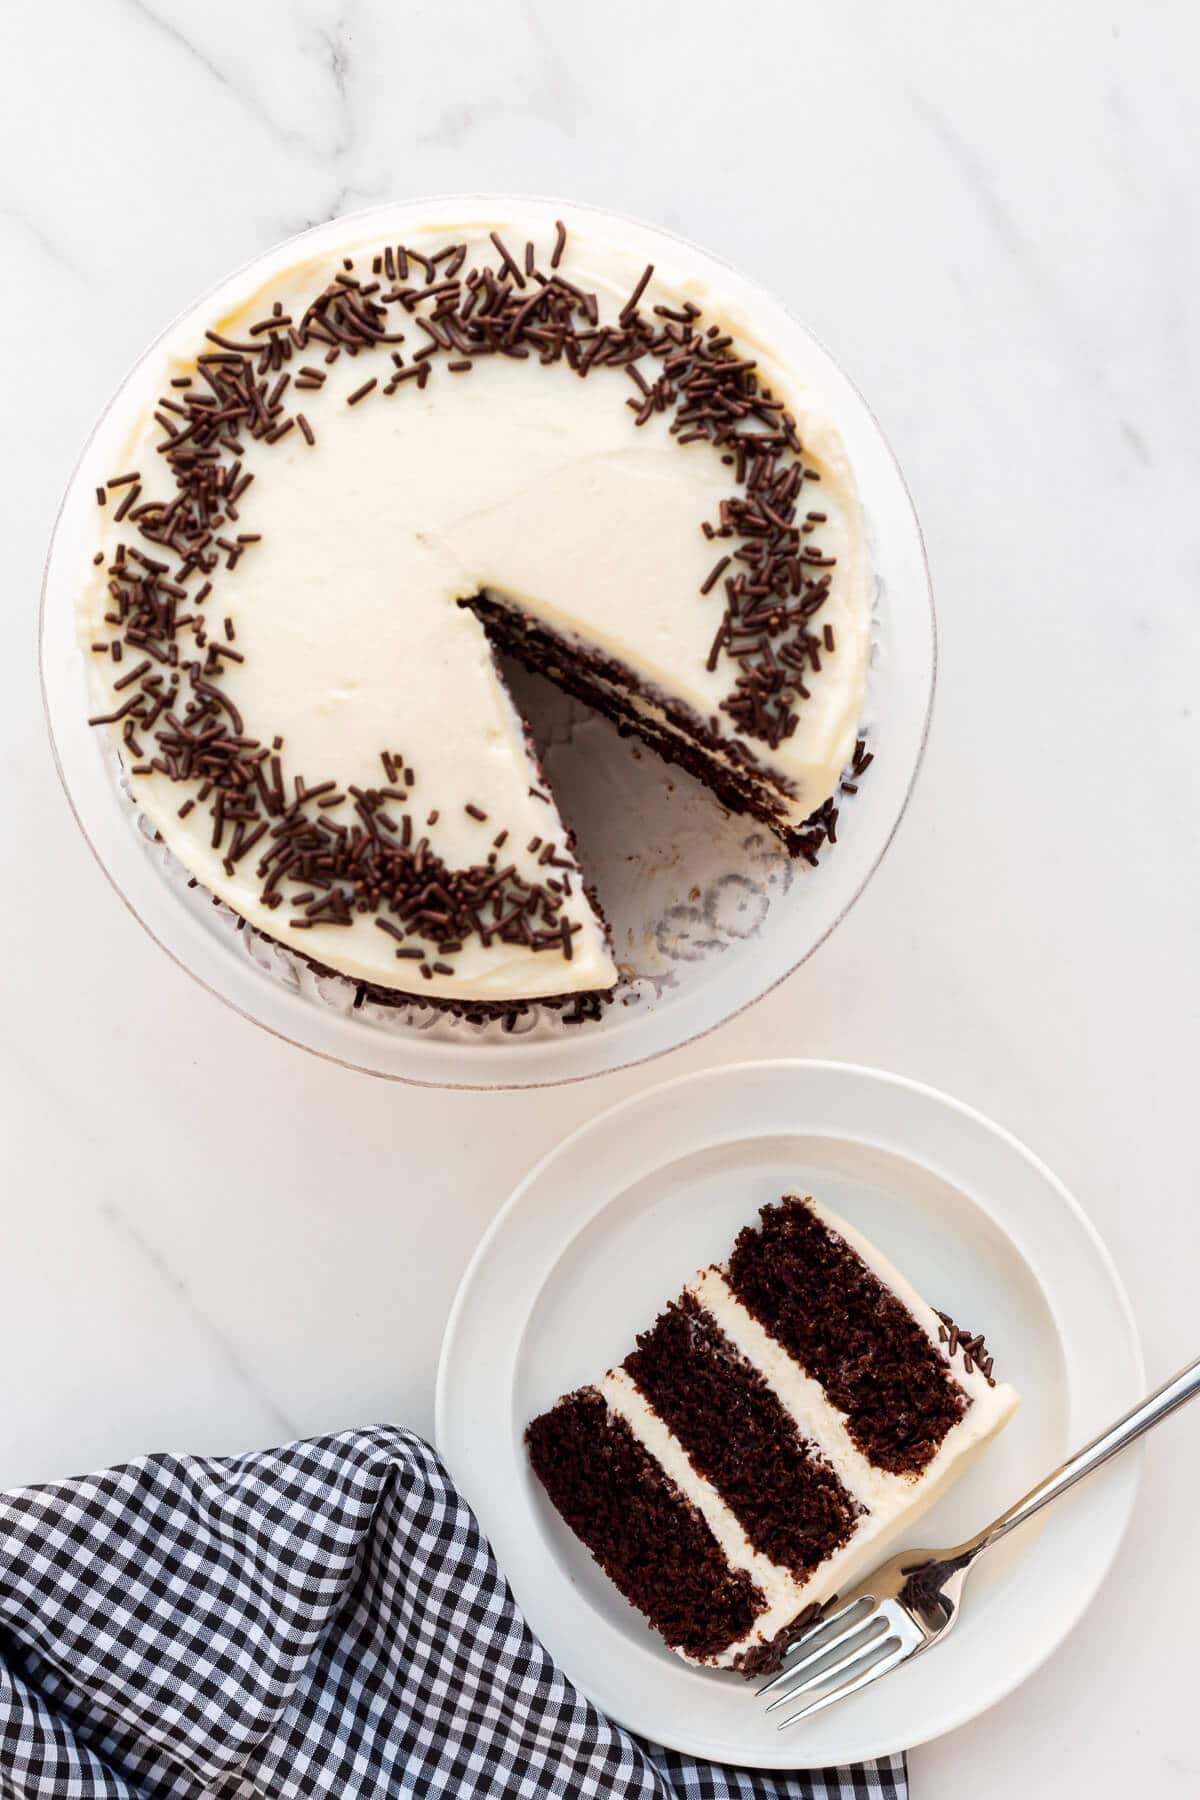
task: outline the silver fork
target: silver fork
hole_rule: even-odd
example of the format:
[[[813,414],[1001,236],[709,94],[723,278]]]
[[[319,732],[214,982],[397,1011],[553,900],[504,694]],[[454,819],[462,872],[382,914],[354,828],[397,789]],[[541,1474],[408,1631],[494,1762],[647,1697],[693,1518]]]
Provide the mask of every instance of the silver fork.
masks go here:
[[[768,1713],[799,1697],[806,1702],[778,1723],[781,1730],[862,1689],[947,1636],[958,1616],[967,1575],[981,1554],[1108,1461],[1200,1392],[1200,1362],[1198,1358],[1042,1481],[979,1534],[949,1551],[909,1550],[887,1562],[845,1596],[836,1610],[817,1620],[789,1647],[785,1668],[758,1691],[762,1695],[779,1690],[767,1708]]]

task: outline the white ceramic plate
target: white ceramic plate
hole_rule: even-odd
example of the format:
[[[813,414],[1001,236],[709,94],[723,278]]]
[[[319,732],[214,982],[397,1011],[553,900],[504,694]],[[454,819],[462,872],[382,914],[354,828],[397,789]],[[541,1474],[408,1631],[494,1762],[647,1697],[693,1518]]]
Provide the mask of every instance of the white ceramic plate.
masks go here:
[[[903,813],[922,754],[934,682],[935,624],[919,527],[900,472],[867,405],[829,355],[773,297],[710,254],[661,231],[592,207],[503,195],[442,196],[376,208],[313,229],[261,259],[329,253],[352,237],[401,242],[414,224],[491,216],[548,237],[559,214],[625,246],[636,259],[702,277],[723,307],[752,318],[804,380],[825,396],[842,432],[862,495],[876,581],[873,660],[864,724],[877,759],[858,795],[842,808],[837,845],[814,871],[787,858],[765,828],[728,816],[691,778],[619,738],[610,725],[540,682],[528,700],[550,779],[578,833],[589,876],[601,895],[624,974],[617,1001],[594,1023],[570,1027],[545,1008],[532,1009],[512,1032],[423,1008],[356,1007],[352,982],[315,974],[303,961],[238,925],[233,913],[187,885],[187,873],[138,821],[110,746],[85,724],[90,711],[85,654],[76,638],[75,605],[95,517],[93,490],[113,469],[141,391],[143,364],[170,342],[190,352],[223,306],[224,285],[195,303],[154,343],[118,391],[82,454],[56,523],[43,590],[40,649],[43,691],[58,768],[83,832],[122,898],[155,939],[193,976],[242,1014],[284,1038],[336,1061],[387,1077],[450,1087],[525,1086],[587,1077],[657,1055],[711,1029],[767,991],[806,958],[842,919],[878,865]],[[639,819],[638,854],[629,855],[628,819]],[[227,284],[241,292],[244,271]]]
[[[713,1070],[653,1089],[605,1113],[568,1139],[525,1178],[479,1247],[457,1294],[443,1345],[437,1392],[437,1442],[451,1472],[476,1510],[531,1625],[577,1685],[611,1716],[643,1736],[699,1756],[759,1768],[825,1767],[897,1752],[961,1725],[1003,1697],[1061,1642],[1103,1582],[1130,1515],[1141,1467],[1134,1452],[1102,1472],[979,1565],[954,1643],[788,1733],[778,1733],[742,1678],[688,1667],[664,1648],[557,1518],[529,1471],[522,1439],[526,1422],[568,1389],[601,1376],[697,1266],[726,1253],[739,1226],[784,1191],[811,1192],[868,1233],[931,1301],[986,1335],[998,1369],[1024,1396],[1018,1415],[968,1474],[918,1526],[922,1545],[951,1544],[986,1522],[1140,1396],[1145,1384],[1135,1326],[1117,1274],[1088,1220],[1054,1176],[1010,1135],[946,1096],[886,1074],[828,1063],[776,1062]]]

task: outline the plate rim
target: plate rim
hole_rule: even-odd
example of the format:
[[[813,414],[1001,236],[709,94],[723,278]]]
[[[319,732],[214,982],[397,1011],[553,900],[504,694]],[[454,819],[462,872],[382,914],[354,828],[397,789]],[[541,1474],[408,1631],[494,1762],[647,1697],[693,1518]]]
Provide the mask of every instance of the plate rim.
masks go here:
[[[1012,1132],[979,1109],[932,1085],[896,1072],[835,1059],[784,1057],[742,1060],[692,1071],[633,1093],[584,1120],[538,1158],[513,1189],[486,1228],[461,1275],[443,1330],[435,1385],[434,1442],[440,1456],[448,1425],[452,1356],[474,1288],[510,1218],[551,1167],[593,1133],[610,1130],[623,1116],[641,1109],[652,1111],[684,1089],[740,1077],[767,1077],[778,1074],[842,1077],[910,1095],[947,1111],[1018,1156],[1051,1189],[1088,1242],[1108,1280],[1111,1297],[1124,1328],[1124,1347],[1140,1392],[1146,1388],[1144,1353],[1136,1316],[1118,1266],[1101,1233],[1080,1202],[1041,1157]],[[1063,1621],[981,1704],[967,1699],[937,1724],[901,1744],[879,1743],[856,1755],[863,1761],[903,1753],[958,1729],[998,1705],[1035,1674],[1075,1630],[1104,1585],[1125,1540],[1140,1491],[1143,1469],[1142,1445],[1121,1457],[1127,1475],[1111,1542]],[[714,1753],[686,1741],[687,1729],[662,1731],[655,1725],[654,1740],[683,1753],[712,1761]],[[784,1761],[764,1762],[742,1756],[746,1767],[802,1769],[824,1765],[804,1762],[803,1743],[798,1739]],[[604,1708],[566,1668],[563,1672],[597,1708],[635,1736],[645,1728],[626,1724]],[[1019,1240],[1001,1226],[1031,1270]],[[599,1216],[607,1200],[588,1217]]]

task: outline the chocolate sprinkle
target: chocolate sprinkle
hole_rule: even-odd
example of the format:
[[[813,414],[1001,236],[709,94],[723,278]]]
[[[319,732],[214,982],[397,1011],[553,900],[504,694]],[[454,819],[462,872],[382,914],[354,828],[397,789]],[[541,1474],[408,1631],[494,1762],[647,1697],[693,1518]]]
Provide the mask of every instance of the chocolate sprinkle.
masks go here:
[[[941,1323],[938,1340],[946,1345],[947,1356],[952,1359],[961,1349],[965,1372],[970,1374],[976,1366],[991,1388],[997,1386],[992,1374],[994,1359],[987,1351],[983,1333],[972,1335],[963,1331],[947,1313],[937,1310],[937,1316]]]

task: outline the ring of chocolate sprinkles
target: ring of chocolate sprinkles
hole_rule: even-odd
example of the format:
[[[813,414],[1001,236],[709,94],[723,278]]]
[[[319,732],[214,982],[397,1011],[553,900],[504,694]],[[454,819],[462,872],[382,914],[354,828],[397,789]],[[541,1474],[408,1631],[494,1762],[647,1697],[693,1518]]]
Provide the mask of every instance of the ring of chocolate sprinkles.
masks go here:
[[[468,246],[453,241],[429,257],[407,246],[389,246],[373,258],[371,280],[360,280],[349,257],[297,320],[277,303],[238,340],[209,330],[193,376],[175,377],[154,414],[176,493],[168,502],[145,498],[142,471],[126,471],[96,490],[99,506],[120,491],[113,521],[129,522],[142,544],[119,543],[106,572],[112,640],[92,646],[120,662],[123,646],[140,659],[113,687],[134,691],[91,725],[119,724],[132,772],[201,783],[179,808],[180,818],[208,802],[213,836],[229,877],[252,851],[266,909],[289,907],[288,933],[349,926],[366,912],[397,942],[397,961],[416,964],[424,981],[445,973],[469,936],[570,956],[573,926],[561,912],[579,869],[567,846],[545,843],[538,863],[562,870],[561,880],[526,881],[492,849],[469,868],[451,868],[434,852],[411,804],[415,773],[395,751],[382,750],[383,783],[339,795],[333,782],[285,785],[280,741],[254,738],[220,683],[227,663],[243,661],[229,617],[212,637],[202,610],[222,569],[232,570],[260,539],[258,533],[231,531],[255,475],[243,468],[245,436],[274,445],[297,427],[309,447],[317,435],[305,413],[286,411],[288,391],[319,394],[327,374],[314,363],[286,366],[317,348],[326,364],[387,347],[391,366],[384,380],[372,375],[346,398],[350,406],[428,384],[436,360],[461,373],[482,355],[564,364],[582,377],[599,368],[624,368],[638,392],[627,401],[641,427],[655,414],[672,413],[669,430],[680,445],[707,440],[731,468],[733,491],[702,531],[727,545],[699,590],[703,597],[721,587],[722,608],[706,666],[727,660],[737,668],[730,694],[719,704],[743,735],[776,747],[796,729],[806,673],[835,649],[832,628],[809,629],[830,591],[832,565],[811,538],[824,513],[810,510],[797,522],[802,489],[820,474],[806,464],[794,417],[758,381],[753,364],[691,303],[638,310],[654,269],[648,264],[613,325],[600,325],[598,302],[559,272],[568,234],[558,221],[549,275],[538,268],[532,243],[520,263],[493,231],[498,261],[459,278]],[[814,864],[821,843],[836,840],[837,808],[828,801],[788,846]],[[396,307],[429,339],[404,362],[405,332],[389,329]],[[841,789],[851,794],[871,758],[861,741]],[[343,826],[329,814],[351,799],[355,823]],[[650,383],[637,364],[656,359],[662,372]],[[468,801],[465,812],[485,823],[483,811]]]

